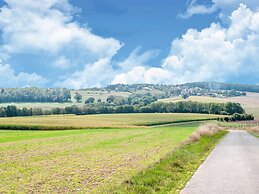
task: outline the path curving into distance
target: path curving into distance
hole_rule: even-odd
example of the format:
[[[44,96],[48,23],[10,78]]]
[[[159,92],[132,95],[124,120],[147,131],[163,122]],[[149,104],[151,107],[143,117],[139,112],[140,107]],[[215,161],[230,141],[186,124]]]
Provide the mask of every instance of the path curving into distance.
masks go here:
[[[198,169],[191,179],[180,193],[183,194],[259,194],[259,138],[257,138],[245,131],[239,131],[231,130],[215,148],[209,156],[205,161]]]

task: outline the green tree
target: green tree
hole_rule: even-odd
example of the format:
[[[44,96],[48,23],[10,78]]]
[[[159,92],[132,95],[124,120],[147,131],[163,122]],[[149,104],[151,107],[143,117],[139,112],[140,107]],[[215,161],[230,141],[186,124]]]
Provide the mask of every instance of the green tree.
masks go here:
[[[183,99],[188,99],[189,97],[189,95],[185,93],[184,93],[181,95]]]
[[[17,107],[13,105],[9,105],[11,106],[7,106],[5,112],[6,112],[6,116],[8,117],[12,117],[17,116]]]
[[[107,100],[106,101],[110,103],[114,101],[115,100],[115,96],[111,95],[107,98]]]
[[[78,103],[79,102],[80,102],[82,98],[82,95],[80,93],[76,92],[74,96],[74,97]]]
[[[85,104],[93,104],[95,102],[95,98],[91,97],[89,97],[89,98],[85,100]]]

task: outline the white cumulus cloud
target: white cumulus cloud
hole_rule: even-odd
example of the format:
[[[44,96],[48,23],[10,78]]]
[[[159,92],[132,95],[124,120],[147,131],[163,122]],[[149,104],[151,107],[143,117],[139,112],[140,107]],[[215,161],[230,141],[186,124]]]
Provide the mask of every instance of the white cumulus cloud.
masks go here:
[[[11,68],[9,64],[4,64],[0,63],[0,87],[15,87],[34,86],[43,86],[47,83],[47,79],[35,73],[30,74],[30,73],[21,72],[17,74],[15,74],[15,71]]]
[[[120,42],[112,38],[104,38],[93,34],[90,29],[81,26],[75,22],[73,22],[73,7],[65,0],[60,1],[54,0],[27,0],[23,1],[9,0],[4,0],[8,5],[1,8],[0,17],[0,27],[2,32],[3,44],[1,47],[2,52],[5,52],[9,54],[16,53],[46,52],[48,53],[59,54],[59,52],[72,51],[73,49],[95,59],[101,57],[110,57],[114,55],[121,46]]]
[[[125,60],[121,61],[113,61],[109,58],[103,58],[99,60],[94,63],[90,63],[85,65],[83,70],[74,72],[73,75],[69,74],[61,78],[61,80],[56,83],[56,86],[63,87],[65,86],[69,88],[85,88],[94,86],[97,87],[103,86],[111,83],[115,84],[116,83],[127,83],[129,79],[135,83],[138,82],[140,83],[141,80],[134,80],[142,77],[141,72],[145,72],[145,69],[148,68],[147,62],[151,59],[159,54],[159,51],[155,50],[152,50],[141,53],[140,51],[140,47],[138,47],[130,53],[130,54]],[[126,71],[132,70],[124,76],[123,72],[128,72]],[[148,73],[145,79],[149,80],[150,78]]]
[[[92,74],[94,68],[97,73],[98,64],[97,66],[96,64],[104,59],[110,60],[123,45],[121,42],[113,38],[107,38],[96,35],[90,29],[75,22],[73,17],[77,9],[70,4],[67,0],[25,0],[21,1],[13,0],[4,0],[7,4],[1,7],[0,18],[0,29],[1,33],[0,56],[4,61],[7,61],[18,55],[26,55],[27,57],[31,55],[36,55],[41,57],[49,68],[57,69],[57,74],[59,69],[68,73],[68,70],[73,67],[79,70],[72,73],[74,78],[80,69],[85,73],[82,75],[88,77],[81,80],[88,80],[99,79],[99,74]],[[38,72],[41,72],[41,67],[37,66]],[[67,87],[66,82],[61,87]],[[99,67],[106,69],[110,67]],[[74,82],[77,83],[76,79]]]
[[[164,61],[160,68],[149,68],[142,66],[135,67],[127,72],[122,73],[116,76],[112,83],[152,83],[171,84],[198,81],[231,81],[246,77],[251,78],[255,80],[259,78],[259,54],[259,12],[254,12],[247,8],[246,5],[241,4],[239,8],[232,13],[230,18],[231,22],[228,27],[224,27],[217,23],[212,23],[211,26],[200,31],[194,29],[190,29],[179,39],[177,39],[172,42],[171,51],[169,55]]]
[[[231,14],[232,11],[238,8],[240,4],[245,4],[251,9],[255,11],[256,10],[259,8],[259,1],[257,0],[212,0],[211,3],[212,4],[206,5],[197,3],[197,0],[190,0],[187,5],[187,10],[183,13],[179,14],[180,17],[184,18],[188,18],[194,15],[203,14],[210,14],[217,11],[220,11],[220,17],[224,20],[226,20],[229,14]]]

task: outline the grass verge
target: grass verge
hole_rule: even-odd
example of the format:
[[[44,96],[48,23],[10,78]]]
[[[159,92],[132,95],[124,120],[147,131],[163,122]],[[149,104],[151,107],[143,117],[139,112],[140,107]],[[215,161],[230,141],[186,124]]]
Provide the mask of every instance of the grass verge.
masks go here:
[[[146,170],[132,177],[130,180],[126,181],[120,186],[112,191],[107,192],[109,193],[120,194],[128,193],[133,194],[156,193],[178,193],[184,186],[204,160],[206,159],[209,154],[222,137],[228,132],[222,131],[210,136],[204,136],[194,143],[189,144],[185,144],[180,147],[168,156]]]
[[[257,127],[247,128],[248,133],[249,132],[256,137],[258,137],[259,139],[259,126],[255,126]]]

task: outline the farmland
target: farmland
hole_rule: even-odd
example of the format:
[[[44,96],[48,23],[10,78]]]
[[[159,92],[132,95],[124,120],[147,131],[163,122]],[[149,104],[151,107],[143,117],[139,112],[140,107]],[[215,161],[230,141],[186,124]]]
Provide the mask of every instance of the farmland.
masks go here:
[[[152,113],[146,114],[121,114],[87,115],[80,116],[72,115],[58,115],[44,116],[22,117],[18,117],[0,118],[0,125],[4,125],[8,124],[17,125],[50,126],[62,126],[80,128],[123,128],[140,126],[151,125],[165,124],[177,122],[182,121],[188,121],[203,120],[216,118],[220,115],[193,114],[177,113]]]
[[[0,134],[0,153],[1,157],[0,162],[0,186],[1,184],[0,193],[21,192],[29,193],[32,192],[41,192],[46,193],[54,191],[58,193],[72,192],[83,193],[107,189],[118,184],[162,158],[190,135],[197,128],[197,124],[193,124],[188,126],[174,127],[153,128],[109,129],[74,130],[60,131],[8,131],[2,130]]]
[[[40,108],[44,110],[49,110],[53,108],[63,108],[74,105],[80,107],[84,106],[84,103],[87,98],[91,97],[95,98],[96,102],[99,98],[103,102],[105,102],[108,96],[112,95],[115,96],[123,97],[127,97],[131,94],[127,92],[116,92],[98,91],[78,90],[72,90],[71,93],[72,99],[71,97],[71,102],[65,102],[61,103],[53,102],[39,102],[15,103],[0,103],[0,107],[5,107],[9,105],[14,105],[19,108],[24,108],[22,107],[31,108]],[[79,92],[82,96],[82,100],[79,102],[75,102],[77,101],[73,98],[76,92]]]
[[[240,103],[247,113],[255,115],[256,119],[259,119],[259,93],[250,93],[248,92],[246,96],[235,97],[225,98],[219,98],[200,96],[192,96],[185,100],[179,97],[163,99],[159,101],[166,102],[173,102],[186,101],[203,102],[208,103],[212,102],[216,103],[235,102]]]
[[[71,93],[72,98],[74,96],[76,92],[79,92],[82,96],[82,101],[84,102],[87,98],[92,97],[94,97],[96,101],[99,99],[101,99],[102,102],[105,102],[106,100],[110,95],[123,97],[127,97],[132,93],[126,92],[116,92],[112,91],[114,92],[102,91],[97,91],[81,90],[72,90]],[[74,103],[75,101],[75,99],[71,99],[73,100]]]

